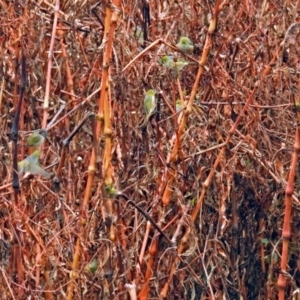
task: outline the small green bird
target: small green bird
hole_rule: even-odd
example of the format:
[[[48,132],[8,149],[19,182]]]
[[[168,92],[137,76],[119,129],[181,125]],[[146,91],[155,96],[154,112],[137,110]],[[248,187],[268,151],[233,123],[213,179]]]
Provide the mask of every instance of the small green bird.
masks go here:
[[[155,94],[156,96],[156,91],[153,89],[151,89],[146,92],[146,95],[144,99],[144,107],[146,115],[146,119],[145,120],[144,125],[148,122],[149,118],[154,114],[156,107],[156,99]]]
[[[177,113],[181,111],[183,107],[183,104],[181,100],[179,99],[177,99],[176,102],[176,111]]]
[[[141,26],[137,26],[136,29],[135,33],[135,37],[139,38],[138,39],[138,43],[141,45],[145,44],[144,43],[144,35],[143,30]]]
[[[97,259],[93,259],[86,267],[85,270],[94,274],[95,274],[98,268],[98,263]]]
[[[162,57],[161,60],[161,64],[166,67],[171,68],[173,68],[174,60],[174,56],[170,55],[166,55]]]
[[[105,188],[105,192],[106,192],[108,196],[113,197],[121,194],[121,192],[117,190],[113,184],[109,184],[111,185],[106,185]]]
[[[176,45],[177,48],[181,51],[185,53],[192,53],[194,49],[194,46],[191,40],[187,37],[181,37],[179,41]]]
[[[33,175],[40,175],[46,177],[50,177],[50,173],[49,173],[42,168],[39,164],[38,161],[41,151],[42,150],[35,150],[34,152],[23,160],[19,162],[18,163],[18,169],[19,173],[29,173]]]
[[[36,148],[42,145],[44,142],[47,135],[47,131],[45,129],[41,129],[37,132],[35,132],[30,135],[27,139],[27,144],[29,147],[33,147]]]
[[[182,58],[178,58],[175,62],[174,60],[174,56],[166,55],[161,58],[161,64],[164,66],[173,70],[180,71],[186,66],[190,64]]]

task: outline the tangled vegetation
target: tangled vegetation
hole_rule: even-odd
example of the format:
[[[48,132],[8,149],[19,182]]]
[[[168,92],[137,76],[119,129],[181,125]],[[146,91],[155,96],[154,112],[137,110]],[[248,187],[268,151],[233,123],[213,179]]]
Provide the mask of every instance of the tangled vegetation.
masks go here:
[[[297,18],[300,10],[295,1],[220,1],[174,0],[48,1],[6,1],[0,0],[0,50],[1,58],[0,79],[1,143],[0,254],[1,264],[0,289],[3,299],[177,299],[300,299],[299,241],[298,154],[300,150],[299,125],[299,51]],[[27,145],[28,136],[42,128],[45,137],[41,143]],[[155,90],[155,109],[144,108],[144,98],[148,90]]]

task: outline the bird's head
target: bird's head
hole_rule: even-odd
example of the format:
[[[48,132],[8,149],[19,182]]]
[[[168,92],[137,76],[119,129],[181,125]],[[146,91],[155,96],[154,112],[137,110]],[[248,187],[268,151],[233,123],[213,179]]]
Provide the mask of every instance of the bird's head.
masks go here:
[[[156,90],[152,89],[148,90],[146,94],[150,96],[154,96],[156,94]]]
[[[181,37],[179,43],[183,45],[193,45],[192,41],[187,37]]]

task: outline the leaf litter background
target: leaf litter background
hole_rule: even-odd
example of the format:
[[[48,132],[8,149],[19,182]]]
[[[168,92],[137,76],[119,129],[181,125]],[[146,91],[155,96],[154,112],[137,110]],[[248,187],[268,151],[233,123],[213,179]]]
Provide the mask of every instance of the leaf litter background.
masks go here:
[[[64,167],[60,192],[49,191],[52,182],[33,176],[22,181],[19,206],[15,205],[11,185],[11,147],[8,135],[10,130],[17,98],[19,76],[18,59],[22,48],[26,56],[28,80],[20,124],[20,160],[26,153],[25,141],[30,131],[41,127],[49,45],[52,31],[53,10],[47,1],[0,1],[1,101],[1,245],[1,294],[8,299],[52,299],[134,299],[126,284],[135,282],[138,295],[145,283],[147,263],[153,258],[153,266],[148,293],[139,294],[141,299],[157,299],[167,282],[168,287],[167,299],[261,299],[276,299],[277,291],[276,283],[280,269],[281,235],[284,207],[284,191],[292,152],[296,120],[292,99],[297,93],[297,75],[289,76],[280,54],[267,77],[262,78],[261,73],[277,52],[288,28],[295,20],[299,11],[295,3],[285,1],[223,1],[204,73],[198,86],[194,109],[190,115],[181,142],[180,153],[176,163],[168,167],[175,171],[169,207],[162,207],[162,192],[159,187],[166,164],[166,158],[171,150],[171,140],[177,129],[176,118],[161,97],[159,105],[160,135],[152,123],[144,132],[139,126],[144,119],[143,100],[146,89],[154,88],[162,93],[172,107],[179,96],[178,87],[171,74],[159,64],[160,57],[175,52],[163,43],[158,43],[123,71],[124,67],[144,49],[135,33],[137,26],[143,26],[142,4],[138,1],[121,1],[122,10],[116,29],[110,66],[109,95],[113,133],[113,161],[115,186],[150,214],[162,228],[169,224],[164,231],[171,239],[179,229],[178,242],[189,233],[185,246],[171,282],[167,281],[177,252],[160,236],[157,252],[152,256],[150,245],[155,233],[151,228],[149,239],[143,244],[147,221],[135,209],[123,202],[115,202],[113,214],[104,220],[103,207],[103,176],[101,169],[105,139],[101,135],[95,176],[86,217],[85,235],[79,236],[81,203],[86,185],[89,162],[92,150],[92,125],[88,121],[72,142]],[[103,34],[105,6],[95,1],[61,1],[59,25],[53,56],[50,97],[49,123],[64,101],[66,105],[63,116],[100,87],[105,40]],[[150,1],[151,24],[147,46],[158,38],[175,45],[181,36],[189,36],[196,48],[191,56],[197,60],[201,57],[210,19],[214,9],[214,1],[191,1]],[[55,172],[62,148],[62,142],[88,112],[97,112],[99,92],[92,98],[51,129],[40,162],[48,171]],[[253,101],[233,135],[215,174],[195,223],[190,222],[190,215],[220,148],[200,153],[225,141],[230,129],[258,80],[261,80]],[[289,254],[287,300],[296,295],[299,284],[299,202],[295,201],[293,206],[292,233]],[[180,73],[179,79],[181,87],[188,100],[199,66],[191,64]],[[72,262],[77,237],[81,241],[80,268],[76,277],[72,277]],[[116,227],[116,240],[109,241],[109,221]],[[75,294],[68,293],[69,282],[74,279]],[[19,241],[14,238],[16,227],[21,232]],[[70,84],[67,65],[70,69],[74,86]],[[143,246],[146,250],[140,264],[139,257]],[[93,271],[90,262],[96,262],[97,270]],[[61,54],[64,46],[67,54]],[[295,69],[298,62],[295,55]]]

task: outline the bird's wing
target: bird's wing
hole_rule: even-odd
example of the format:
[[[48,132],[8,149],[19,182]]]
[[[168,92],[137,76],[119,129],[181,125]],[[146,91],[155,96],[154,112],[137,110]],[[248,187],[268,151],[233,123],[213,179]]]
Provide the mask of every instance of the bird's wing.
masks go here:
[[[37,164],[30,164],[29,168],[27,169],[27,173],[28,172],[34,175],[40,175],[46,177],[50,177],[50,173],[49,173],[42,168]]]

